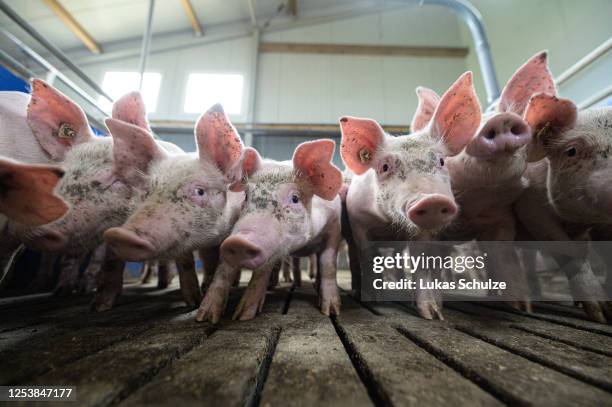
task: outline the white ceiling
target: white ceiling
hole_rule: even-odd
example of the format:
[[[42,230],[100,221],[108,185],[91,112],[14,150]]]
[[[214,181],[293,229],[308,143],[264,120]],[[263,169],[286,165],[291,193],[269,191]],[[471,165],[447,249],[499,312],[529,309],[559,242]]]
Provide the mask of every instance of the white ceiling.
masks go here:
[[[60,0],[61,3],[100,45],[140,37],[143,32],[148,12],[149,0]],[[4,0],[7,4],[44,36],[61,49],[67,51],[77,51],[85,47],[76,37],[60,20],[42,0]],[[241,22],[250,22],[248,0],[191,0],[192,5],[205,31],[206,27]],[[159,34],[192,30],[180,0],[156,0],[153,28],[154,34]],[[351,7],[362,2],[351,0],[298,0],[298,13],[325,15],[328,10]],[[257,19],[262,23],[274,16],[279,6],[285,0],[255,0]],[[22,38],[35,49],[39,49],[33,42],[29,40],[15,24],[0,12],[0,25]],[[384,4],[384,0],[367,2]],[[280,12],[279,17],[286,17],[286,12]]]

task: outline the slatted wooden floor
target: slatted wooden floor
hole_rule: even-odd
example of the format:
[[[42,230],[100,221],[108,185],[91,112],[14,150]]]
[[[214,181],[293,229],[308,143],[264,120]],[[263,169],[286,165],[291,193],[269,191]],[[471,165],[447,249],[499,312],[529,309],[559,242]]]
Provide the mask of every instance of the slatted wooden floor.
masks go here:
[[[316,309],[316,295],[308,282],[301,288],[291,288],[287,283],[269,293],[263,314],[253,321],[235,322],[227,318],[217,326],[194,322],[194,311],[184,308],[177,288],[157,290],[151,286],[129,285],[115,310],[99,314],[88,313],[88,297],[76,297],[62,300],[45,295],[0,300],[0,384],[76,385],[79,405],[141,405],[280,406],[445,405],[460,406],[497,405],[612,406],[612,327],[582,320],[579,310],[563,306],[540,304],[533,315],[510,312],[493,304],[446,303],[446,321],[427,321],[417,317],[412,307],[400,304],[359,304],[344,293],[342,316],[328,319]],[[242,289],[236,288],[229,308],[234,307]],[[348,286],[348,272],[340,278],[342,287]]]

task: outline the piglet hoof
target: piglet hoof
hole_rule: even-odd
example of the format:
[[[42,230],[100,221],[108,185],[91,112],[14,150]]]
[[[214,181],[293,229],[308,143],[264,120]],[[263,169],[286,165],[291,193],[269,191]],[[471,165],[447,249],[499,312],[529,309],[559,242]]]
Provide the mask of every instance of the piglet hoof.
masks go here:
[[[194,308],[198,306],[198,304],[200,304],[202,300],[202,296],[199,290],[185,290],[183,293],[184,300],[188,308]]]
[[[67,297],[71,295],[76,291],[75,286],[71,283],[67,283],[69,284],[58,284],[54,290],[53,295],[57,297]]]
[[[511,307],[512,309],[528,313],[532,313],[532,305],[530,301],[529,300],[525,300],[523,301],[508,301],[504,303],[507,306]]]
[[[586,315],[589,320],[596,322],[605,324],[608,323],[612,323],[612,311],[608,303],[604,302],[592,301],[582,301],[581,303]]]
[[[201,322],[208,321],[214,324],[218,323],[223,315],[226,307],[226,302],[222,295],[218,293],[214,292],[208,292],[205,296],[197,312],[196,317],[196,321]]]
[[[437,302],[433,301],[418,301],[417,304],[417,310],[420,316],[425,319],[430,320],[437,319],[444,320],[441,307]]]
[[[102,312],[107,311],[113,308],[115,302],[119,295],[118,293],[100,293],[95,296],[93,301],[91,305],[91,311]]]
[[[287,283],[291,283],[293,281],[291,275],[292,274],[288,271],[283,271],[283,281]]]
[[[324,283],[321,287],[319,298],[319,303],[320,309],[323,314],[327,316],[336,315],[340,315],[340,310],[341,302],[337,286],[328,287]]]
[[[262,310],[265,299],[265,295],[261,298],[253,298],[254,296],[249,295],[248,290],[242,297],[233,315],[232,319],[237,320],[244,321],[253,319],[258,313]]]

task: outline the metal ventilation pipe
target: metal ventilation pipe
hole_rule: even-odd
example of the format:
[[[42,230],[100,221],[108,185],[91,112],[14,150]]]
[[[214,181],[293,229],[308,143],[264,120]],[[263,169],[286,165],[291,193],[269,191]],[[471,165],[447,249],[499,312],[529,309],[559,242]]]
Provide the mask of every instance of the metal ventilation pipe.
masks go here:
[[[437,5],[445,7],[449,9],[459,16],[465,22],[469,28],[475,45],[475,51],[479,62],[487,96],[487,100],[490,105],[494,101],[500,96],[500,90],[490,49],[483,23],[481,14],[468,0],[407,0],[414,4],[423,5]]]

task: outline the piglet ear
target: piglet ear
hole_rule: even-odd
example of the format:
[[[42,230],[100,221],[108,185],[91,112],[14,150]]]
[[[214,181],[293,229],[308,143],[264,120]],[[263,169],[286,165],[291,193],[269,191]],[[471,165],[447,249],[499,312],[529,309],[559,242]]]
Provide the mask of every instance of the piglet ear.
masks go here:
[[[327,200],[332,200],[337,196],[342,184],[342,175],[339,169],[331,162],[335,148],[335,141],[327,139],[323,139],[314,141],[302,143],[296,149],[293,156],[293,162],[294,168],[300,176],[308,180],[312,187],[315,195]]]
[[[498,106],[498,111],[503,112],[513,112],[519,115],[523,115],[528,102],[531,96],[537,93],[546,93],[552,95],[556,95],[556,90],[553,79],[547,64],[547,51],[542,51],[531,58],[514,73],[504,88],[501,94]]]
[[[163,150],[159,147],[150,133],[135,125],[115,119],[109,118],[105,122],[113,139],[113,170],[118,179],[129,185],[138,186],[142,184],[145,179],[145,175],[148,171],[151,163],[155,160],[159,160],[165,156]]]
[[[232,175],[233,182],[230,186],[230,190],[237,192],[244,190],[244,182],[261,168],[262,164],[262,160],[257,150],[251,147],[245,147],[239,163],[235,167],[236,169]]]
[[[481,116],[481,108],[473,85],[471,72],[466,72],[447,90],[441,98],[430,123],[430,136],[437,140],[441,140],[452,155],[458,154],[471,139],[476,132],[480,124]]]
[[[371,167],[377,151],[384,143],[385,133],[379,124],[375,120],[345,116],[340,119],[341,135],[342,135],[340,153],[343,161],[347,167],[357,175],[362,174]]]
[[[198,119],[196,126],[195,132],[199,155],[201,160],[210,161],[214,163],[224,174],[231,170],[241,157],[243,148],[243,144],[237,131],[230,121],[220,104],[215,104]]]
[[[114,102],[112,110],[112,118],[133,124],[151,133],[152,133],[147,119],[146,108],[141,93],[136,91],[134,91],[126,94]]]
[[[42,225],[53,221],[64,215],[69,208],[67,203],[53,193],[54,189],[64,173],[60,167],[48,165],[29,165],[1,159],[0,164],[0,212],[6,214],[10,219],[26,225]]]
[[[560,133],[574,126],[577,118],[577,109],[575,104],[571,100],[559,98],[552,95],[540,93],[533,96],[528,102],[524,118],[531,127],[533,132],[532,142],[528,147],[528,160],[533,162],[543,159],[546,154],[546,147],[551,144]]]
[[[416,91],[418,99],[418,106],[411,123],[410,132],[416,132],[421,130],[427,126],[431,119],[440,100],[439,95],[431,89],[424,87],[417,87]]]
[[[66,151],[74,145],[90,141],[94,138],[84,112],[77,104],[53,87],[39,79],[32,79],[32,94],[27,113],[28,122],[41,147],[55,160],[63,160]]]

